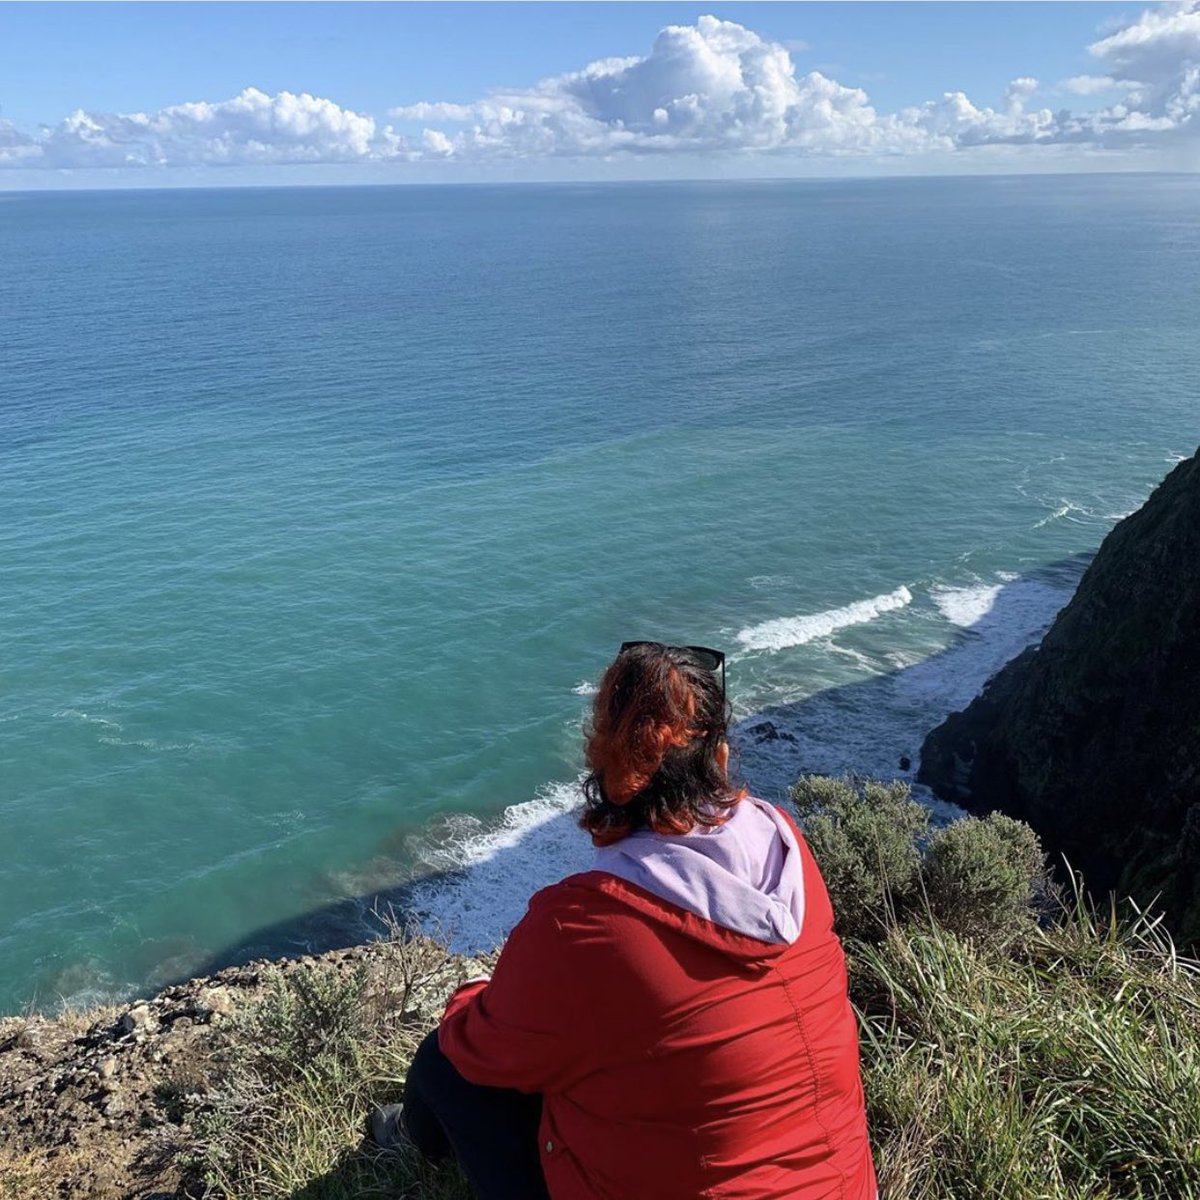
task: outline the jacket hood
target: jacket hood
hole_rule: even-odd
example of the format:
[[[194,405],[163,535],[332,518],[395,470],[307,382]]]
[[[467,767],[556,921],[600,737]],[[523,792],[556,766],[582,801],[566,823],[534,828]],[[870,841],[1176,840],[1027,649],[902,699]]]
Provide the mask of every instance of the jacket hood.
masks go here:
[[[699,827],[684,835],[664,835],[641,829],[616,844],[598,848],[593,869],[621,878],[716,926],[772,946],[790,945],[799,938],[806,912],[801,854],[793,828],[775,807],[748,795],[737,803],[725,824],[711,828]]]

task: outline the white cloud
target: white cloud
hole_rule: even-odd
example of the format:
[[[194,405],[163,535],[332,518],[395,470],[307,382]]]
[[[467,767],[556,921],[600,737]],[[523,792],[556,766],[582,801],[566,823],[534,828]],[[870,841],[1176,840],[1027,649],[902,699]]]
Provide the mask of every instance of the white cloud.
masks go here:
[[[446,102],[431,103],[420,102],[416,104],[390,109],[388,115],[399,119],[420,120],[469,121],[474,113],[472,106]]]
[[[1038,80],[1031,77],[1021,77],[1011,81],[1004,93],[1004,105],[1009,115],[1018,116],[1022,114],[1026,103],[1039,86]]]
[[[797,78],[788,50],[735,23],[705,15],[693,26],[669,26],[661,31],[647,56],[600,60],[574,72],[547,79],[529,89],[497,91],[469,105],[422,102],[392,111],[400,119],[447,121],[465,127],[445,133],[452,154],[465,158],[677,153],[682,152],[807,150],[832,154],[895,150],[912,138],[881,122],[863,90],[846,87],[814,70]]]
[[[529,89],[496,91],[470,104],[417,104],[393,111],[395,116],[446,123],[438,153],[463,160],[694,153],[788,153],[801,156],[904,155],[969,150],[987,146],[1059,145],[1130,148],[1149,143],[1147,137],[1189,126],[1200,100],[1193,42],[1200,36],[1200,0],[1144,13],[1089,48],[1110,74],[1076,77],[1062,85],[1082,96],[1113,89],[1123,93],[1123,104],[1081,115],[1030,106],[1040,84],[1026,75],[1010,82],[996,108],[979,105],[961,91],[890,114],[877,112],[864,90],[845,86],[818,70],[798,75],[786,46],[770,42],[737,23],[702,16],[695,25],[664,28],[645,57],[602,60],[575,72],[550,78]],[[1164,82],[1156,91],[1141,81],[1155,76],[1152,65]]]
[[[1089,96],[1117,89],[1120,85],[1118,81],[1109,76],[1081,75],[1068,78],[1059,85],[1064,89],[1080,96]]]
[[[406,157],[407,145],[390,127],[378,128],[374,119],[340,107],[331,100],[283,91],[273,96],[249,87],[238,96],[218,103],[194,102],[169,107],[154,113],[110,114],[76,111],[35,140],[27,139],[18,165],[56,167],[115,167],[323,163]],[[0,162],[5,162],[4,135],[0,129]]]
[[[1060,118],[1047,109],[1025,112],[1025,102],[1038,84],[1034,79],[1022,78],[1010,83],[1003,96],[1004,111],[977,107],[963,92],[945,93],[943,99],[900,111],[896,119],[899,124],[920,130],[935,141],[937,148],[950,150],[991,145],[1014,145],[1055,141],[1060,132]]]
[[[438,130],[426,129],[423,133],[423,145],[428,152],[437,156],[450,156],[453,152],[453,146],[445,134]]]
[[[1200,0],[1145,10],[1137,19],[1089,46],[1089,51],[1106,69],[1106,77],[1127,93],[1124,102],[1096,115],[1098,130],[1146,130],[1196,133],[1200,126],[1196,118],[1200,108]]]
[[[273,96],[251,87],[227,101],[178,104],[152,113],[107,114],[78,110],[56,126],[29,135],[0,120],[0,167],[142,167],[459,161],[469,163],[690,155],[873,157],[973,152],[983,147],[1075,146],[1126,149],[1156,144],[1200,130],[1200,0],[1145,11],[1088,47],[1102,74],[1074,76],[1058,86],[1082,97],[1120,92],[1120,103],[1082,114],[1032,107],[1040,83],[1027,75],[1013,79],[993,109],[957,91],[894,113],[878,113],[864,90],[839,83],[828,71],[797,72],[787,45],[769,41],[738,23],[709,16],[661,30],[647,55],[605,59],[525,88],[496,90],[471,103],[422,101],[392,109],[390,117],[423,126],[411,139],[329,99],[283,91]]]
[[[41,151],[34,139],[22,133],[9,121],[0,118],[0,166],[15,166],[28,165],[40,156]]]

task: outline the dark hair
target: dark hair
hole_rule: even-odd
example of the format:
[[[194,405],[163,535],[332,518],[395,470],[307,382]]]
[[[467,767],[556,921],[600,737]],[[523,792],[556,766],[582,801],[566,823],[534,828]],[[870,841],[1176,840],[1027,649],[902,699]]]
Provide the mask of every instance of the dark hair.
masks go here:
[[[602,677],[586,736],[585,753],[589,773],[583,785],[586,804],[580,823],[596,845],[609,845],[644,827],[665,834],[687,833],[698,824],[711,827],[723,823],[743,792],[735,792],[716,755],[727,737],[730,714],[718,675],[701,665],[689,650],[657,643],[640,643],[620,653]]]

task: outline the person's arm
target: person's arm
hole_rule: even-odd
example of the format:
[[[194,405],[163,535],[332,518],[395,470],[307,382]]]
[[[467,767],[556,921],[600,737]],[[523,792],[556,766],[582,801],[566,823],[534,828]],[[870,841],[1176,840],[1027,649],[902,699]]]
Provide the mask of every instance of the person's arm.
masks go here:
[[[565,911],[558,884],[535,895],[525,916],[512,931],[500,955],[491,980],[466,983],[451,996],[439,1026],[438,1041],[443,1052],[463,1077],[477,1084],[534,1092],[559,1090],[588,1069],[591,1027],[596,1015],[587,1013],[586,981],[591,965],[570,930],[575,923]]]

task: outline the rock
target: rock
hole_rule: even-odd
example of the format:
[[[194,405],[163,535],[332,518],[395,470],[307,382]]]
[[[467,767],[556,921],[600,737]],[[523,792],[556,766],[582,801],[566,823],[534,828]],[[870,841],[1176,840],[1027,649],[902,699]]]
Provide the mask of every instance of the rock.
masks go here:
[[[233,1014],[234,1006],[232,998],[225,988],[217,987],[207,989],[201,993],[197,1000],[195,1009],[196,1013],[206,1019],[211,1020],[214,1015],[227,1017]]]
[[[121,1017],[118,1026],[123,1033],[144,1034],[153,1031],[158,1025],[157,1019],[147,1004],[139,1004],[128,1011]]]
[[[108,1056],[101,1060],[97,1066],[96,1071],[98,1076],[102,1079],[108,1079],[113,1076],[117,1068],[117,1059],[111,1056]]]
[[[780,740],[795,743],[796,739],[794,735],[785,731],[780,731],[774,723],[769,720],[764,720],[753,726],[750,731],[756,743],[760,744]]]
[[[1070,601],[1038,648],[1027,650],[998,673],[965,711],[954,714],[925,739],[918,778],[942,796],[976,812],[999,810],[1031,823],[1053,856],[1063,855],[1100,896],[1112,890],[1145,906],[1159,902],[1179,941],[1200,945],[1200,455],[1179,463],[1139,511],[1120,522],[1107,536]]]

